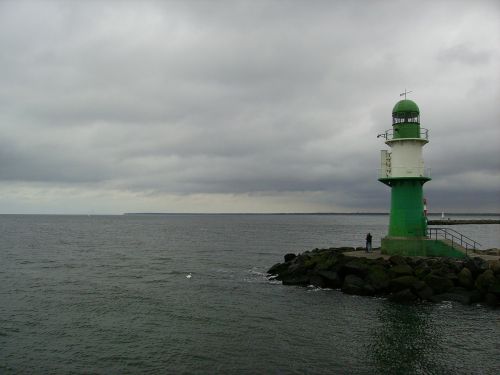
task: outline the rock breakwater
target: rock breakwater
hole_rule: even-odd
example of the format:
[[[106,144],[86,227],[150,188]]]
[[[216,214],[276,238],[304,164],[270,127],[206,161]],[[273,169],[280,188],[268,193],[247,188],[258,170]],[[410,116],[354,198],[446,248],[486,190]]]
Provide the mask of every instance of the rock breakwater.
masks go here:
[[[375,259],[348,255],[344,253],[355,251],[355,248],[342,248],[316,249],[299,254],[286,254],[283,263],[277,263],[268,270],[269,277],[281,281],[285,285],[312,285],[317,287],[339,289],[344,293],[368,296],[386,296],[391,300],[398,302],[429,301],[433,302],[452,301],[468,304],[481,302],[493,307],[500,307],[500,260],[487,261],[478,257],[461,260],[448,258],[404,257],[396,255],[386,259],[382,257]]]

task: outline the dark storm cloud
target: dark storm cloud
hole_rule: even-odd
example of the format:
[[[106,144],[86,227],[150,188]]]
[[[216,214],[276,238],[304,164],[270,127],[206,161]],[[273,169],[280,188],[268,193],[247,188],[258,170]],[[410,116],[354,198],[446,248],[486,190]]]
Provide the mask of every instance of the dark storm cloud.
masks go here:
[[[354,2],[261,2],[0,2],[0,182],[45,183],[120,190],[158,194],[258,194],[275,195],[311,192],[311,202],[324,198],[325,209],[386,209],[388,190],[375,180],[380,150],[387,147],[375,136],[391,126],[390,112],[404,86],[413,89],[422,111],[423,126],[431,129],[431,142],[425,149],[426,161],[436,174],[428,189],[431,194],[461,185],[465,192],[480,191],[482,207],[498,209],[499,156],[499,30],[500,10],[495,1],[455,2],[451,11],[448,2],[420,2],[416,12],[414,2]],[[474,209],[475,202],[469,199],[461,204]]]

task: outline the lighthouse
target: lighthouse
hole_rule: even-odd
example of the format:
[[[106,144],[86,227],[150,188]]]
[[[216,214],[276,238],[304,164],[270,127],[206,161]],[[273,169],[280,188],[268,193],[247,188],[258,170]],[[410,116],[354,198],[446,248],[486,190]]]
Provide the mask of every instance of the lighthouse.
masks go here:
[[[445,240],[432,239],[428,237],[426,210],[423,189],[424,184],[430,180],[430,169],[425,167],[423,156],[423,148],[429,141],[429,130],[420,126],[420,109],[415,102],[406,98],[407,90],[404,91],[404,99],[397,102],[392,111],[392,128],[379,135],[390,149],[381,151],[381,167],[379,171],[378,180],[391,188],[391,203],[388,235],[381,240],[381,250],[383,254],[413,256],[444,256],[463,257],[463,252],[454,245]]]
[[[420,238],[425,236],[427,227],[423,199],[423,184],[430,180],[428,169],[424,167],[423,148],[428,142],[428,130],[420,127],[420,109],[413,100],[404,99],[396,103],[392,112],[392,128],[380,136],[385,137],[385,143],[390,147],[390,151],[381,150],[381,168],[378,180],[391,187],[391,206],[389,230],[388,237]]]

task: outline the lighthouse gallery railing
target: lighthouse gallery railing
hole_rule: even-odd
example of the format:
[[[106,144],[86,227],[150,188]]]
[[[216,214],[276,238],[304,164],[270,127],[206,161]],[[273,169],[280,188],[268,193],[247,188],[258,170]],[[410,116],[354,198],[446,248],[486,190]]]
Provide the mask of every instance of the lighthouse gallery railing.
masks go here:
[[[381,138],[380,137],[387,139],[385,140],[390,140],[395,139],[394,136],[394,129],[390,129],[388,130],[387,130],[383,133],[378,135],[377,138]],[[421,139],[429,140],[429,130],[425,128],[420,128],[419,137]],[[400,138],[403,139],[405,138]]]
[[[405,177],[422,177],[431,178],[431,169],[419,166],[413,167],[392,167],[380,168],[377,170],[377,174],[378,178]]]
[[[456,244],[466,249],[466,255],[468,255],[468,250],[477,250],[481,245],[477,242],[466,236],[452,229],[448,228],[427,228],[429,239],[438,239],[438,236],[441,240],[443,238],[450,241],[452,246]]]

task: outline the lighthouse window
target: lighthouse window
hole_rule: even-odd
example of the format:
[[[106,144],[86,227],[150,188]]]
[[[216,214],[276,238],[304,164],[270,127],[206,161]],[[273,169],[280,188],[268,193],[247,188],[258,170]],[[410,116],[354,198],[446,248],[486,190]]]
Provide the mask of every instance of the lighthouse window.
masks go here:
[[[393,124],[408,123],[419,123],[419,115],[408,115],[410,116],[400,117],[393,117]]]
[[[419,123],[419,116],[414,116],[410,118],[408,118],[408,122]]]

